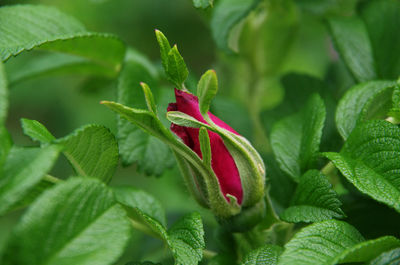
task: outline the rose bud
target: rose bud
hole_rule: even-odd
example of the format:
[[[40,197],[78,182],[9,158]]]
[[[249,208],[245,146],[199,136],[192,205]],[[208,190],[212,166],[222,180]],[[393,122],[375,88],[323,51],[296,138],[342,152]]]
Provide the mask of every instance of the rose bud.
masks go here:
[[[209,112],[207,107],[199,106],[199,98],[186,91],[175,89],[176,103],[169,103],[167,117],[172,122],[170,128],[201,160],[202,164],[195,163],[186,157],[178,155],[175,151],[182,172],[190,189],[199,203],[211,209],[217,217],[226,218],[236,215],[244,208],[249,208],[260,202],[264,195],[265,171],[265,166],[260,156],[247,140],[224,122]],[[202,78],[216,78],[215,72],[208,71]],[[200,80],[199,87],[202,81]]]

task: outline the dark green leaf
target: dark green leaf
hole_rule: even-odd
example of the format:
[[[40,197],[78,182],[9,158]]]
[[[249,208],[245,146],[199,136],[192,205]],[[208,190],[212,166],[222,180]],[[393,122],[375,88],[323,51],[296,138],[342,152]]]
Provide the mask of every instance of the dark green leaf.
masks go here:
[[[174,45],[170,50],[168,53],[168,64],[166,72],[168,78],[177,88],[182,89],[184,85],[184,83],[189,73],[183,58],[180,54],[178,50],[176,45]]]
[[[211,6],[212,8],[214,0],[193,0],[193,4],[196,8],[200,8],[204,9]]]
[[[47,129],[46,127],[39,122],[34,120],[24,119],[25,118],[21,119],[22,127],[25,135],[29,136],[32,140],[41,142],[42,143],[49,143],[56,139],[55,138]]]
[[[397,79],[400,74],[400,36],[399,32],[400,24],[400,2],[393,0],[375,0],[371,1],[367,1],[362,5],[360,13],[363,20],[366,26],[372,47],[375,61],[375,67],[378,77],[386,79]],[[358,51],[358,57],[363,58]]]
[[[218,83],[216,74],[214,70],[209,70],[204,74],[203,74],[198,84],[197,90],[197,94],[199,102],[199,108],[202,115],[205,115],[209,110],[210,105],[212,100],[215,96],[217,94],[218,88]]]
[[[396,248],[396,249],[391,250],[383,253],[379,256],[370,262],[369,265],[392,265],[399,264],[400,262],[400,248]]]
[[[343,218],[344,214],[340,207],[341,203],[327,178],[317,170],[311,170],[306,173],[300,178],[300,182],[292,200],[291,206],[282,213],[281,217],[284,221],[291,222],[317,222],[334,218]]]
[[[277,264],[279,255],[282,253],[282,248],[278,246],[274,245],[268,245],[268,244],[259,248],[248,253],[241,264],[244,265],[262,265],[266,264],[271,265],[275,265]]]
[[[11,208],[29,192],[35,185],[39,183],[42,178],[49,172],[56,160],[60,151],[59,146],[49,146],[44,148],[21,148],[15,147],[10,150],[1,175],[0,184],[0,215],[3,214]]]
[[[113,71],[118,71],[125,52],[125,47],[121,40],[112,35],[93,33],[89,32],[76,20],[66,15],[51,7],[28,5],[15,5],[0,8],[0,34],[2,37],[0,40],[0,60],[6,61],[10,56],[14,56],[24,51],[39,47],[42,49],[74,54],[91,60]]]
[[[118,122],[118,131],[117,136],[119,144],[119,149],[123,165],[127,166],[135,162],[138,164],[140,170],[149,175],[159,175],[167,168],[173,165],[173,158],[168,147],[160,140],[142,131],[139,127],[125,119],[119,117]],[[145,108],[146,106],[140,82],[145,82],[153,88],[157,88],[157,71],[148,59],[137,53],[132,50],[128,50],[127,56],[124,65],[123,69],[118,80],[118,102],[125,105],[137,108]],[[159,112],[164,114],[166,110]]]
[[[219,0],[215,6],[212,16],[211,21],[211,28],[213,37],[218,47],[226,51],[229,51],[228,42],[229,36],[231,31],[233,27],[249,14],[249,12],[255,8],[261,0]]]
[[[5,122],[7,116],[8,102],[8,92],[7,81],[5,72],[4,67],[2,62],[0,62],[0,126],[2,126]]]
[[[292,177],[294,180],[298,181],[302,172],[313,167],[318,154],[321,137],[325,119],[325,107],[321,98],[316,94],[314,94],[307,103],[301,112],[283,119],[275,124],[271,132],[271,145],[277,160],[282,170]]]
[[[112,177],[118,163],[118,146],[114,135],[105,127],[98,125],[89,125],[75,131],[71,134],[56,141],[64,147],[63,152],[77,173],[82,176],[87,176],[97,178],[107,183]]]
[[[278,264],[281,265],[307,265],[334,264],[336,257],[351,247],[364,241],[362,235],[352,226],[344,222],[333,220],[329,220],[310,225],[304,228],[293,237],[285,246],[284,251],[280,257]]]
[[[37,265],[41,264],[56,265],[100,265],[113,264],[123,252],[131,234],[130,224],[123,209],[115,201],[112,193],[105,185],[94,179],[73,178],[64,183],[59,184],[46,192],[34,203],[16,227],[4,255],[2,264],[24,264]]]
[[[380,104],[372,104],[371,100],[380,95],[382,95],[381,93],[388,89],[392,92],[391,87],[396,83],[392,81],[371,81],[365,83],[359,84],[351,88],[342,98],[339,102],[336,112],[336,122],[338,130],[344,139],[348,137],[357,124],[359,122],[365,120],[366,113],[372,113],[371,104],[376,110],[377,105],[379,110]],[[381,99],[378,103],[382,103]]]
[[[398,158],[400,154],[400,130],[397,126],[385,121],[379,120],[365,122],[359,125],[352,132],[340,153],[327,153],[325,154],[348,180],[359,190],[363,193],[368,195],[378,201],[384,203],[400,212],[400,190],[399,173],[400,161]]]
[[[145,214],[161,223],[162,225],[166,226],[166,221],[165,212],[160,202],[152,196],[146,192],[129,187],[114,187],[113,190],[116,196],[117,201],[125,206],[126,206],[135,210],[136,208]]]
[[[376,79],[378,75],[376,72],[374,62],[374,57],[372,49],[367,30],[363,21],[357,17],[337,17],[328,19],[330,31],[333,36],[337,48],[354,77],[360,82]]]

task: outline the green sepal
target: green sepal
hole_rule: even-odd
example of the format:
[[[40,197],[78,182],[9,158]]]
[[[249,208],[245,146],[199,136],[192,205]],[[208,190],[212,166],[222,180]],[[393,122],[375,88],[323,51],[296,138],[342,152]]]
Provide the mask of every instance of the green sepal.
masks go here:
[[[206,166],[211,167],[211,161],[212,157],[211,154],[211,150],[210,141],[207,129],[205,127],[201,127],[199,131],[199,137],[200,147],[202,155],[203,162]]]
[[[153,95],[150,88],[146,83],[142,82],[140,84],[143,90],[145,96],[146,104],[148,108],[148,110],[156,115],[157,115],[157,109]]]
[[[214,70],[209,70],[204,74],[202,76],[198,84],[197,89],[197,94],[199,102],[199,108],[202,115],[207,115],[212,100],[215,96],[217,94],[218,88],[218,83],[216,74]]]
[[[188,75],[188,70],[183,58],[180,54],[176,45],[174,45],[170,50],[168,54],[168,63],[166,73],[168,78],[171,82],[175,84],[178,89],[183,89],[184,87],[184,82],[186,79]]]
[[[161,60],[165,71],[167,71],[168,67],[168,54],[171,49],[171,47],[168,40],[162,32],[156,29],[155,32],[156,38],[160,48]]]

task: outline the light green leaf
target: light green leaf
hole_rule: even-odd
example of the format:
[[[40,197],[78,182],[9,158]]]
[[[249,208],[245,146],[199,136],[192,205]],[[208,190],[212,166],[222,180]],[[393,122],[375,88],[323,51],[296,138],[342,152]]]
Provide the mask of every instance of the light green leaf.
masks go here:
[[[334,262],[337,256],[353,246],[365,240],[360,233],[352,226],[344,222],[333,220],[329,220],[310,225],[304,228],[299,232],[285,245],[284,250],[279,259],[278,265],[306,265],[335,264]]]
[[[342,137],[346,140],[347,138],[358,123],[365,120],[366,112],[372,113],[372,110],[368,111],[371,106],[371,99],[372,100],[386,90],[391,90],[391,87],[395,85],[395,81],[372,81],[360,84],[353,87],[349,90],[346,93],[341,99],[338,104],[335,117],[338,130]],[[376,110],[376,105],[381,106],[378,104],[372,104],[372,105]]]
[[[168,63],[169,57],[168,55],[171,49],[171,47],[168,40],[162,32],[156,29],[155,32],[156,38],[160,48],[160,53],[163,67],[166,73],[168,68]]]
[[[146,214],[138,210],[138,214],[141,214],[145,223],[167,244],[173,255],[175,260],[175,264],[197,265],[203,256],[203,250],[205,247],[203,226],[200,214],[196,213],[189,214],[180,219],[168,230],[157,221]]]
[[[125,52],[125,46],[121,40],[112,35],[95,33],[88,32],[77,20],[62,13],[56,9],[51,7],[30,5],[14,5],[0,8],[0,41],[0,60],[5,61],[11,56],[15,56],[24,51],[40,47],[41,49],[74,54],[88,59],[98,64],[115,72],[118,71]]]
[[[275,124],[272,129],[271,134],[271,147],[282,170],[290,176],[296,181],[299,181],[300,175],[306,170],[312,168],[318,155],[319,147],[320,142],[325,119],[325,107],[324,103],[318,94],[313,94],[302,111],[294,115],[285,118]]]
[[[211,19],[211,25],[212,35],[216,43],[219,48],[226,51],[230,51],[228,45],[228,41],[230,33],[233,27],[249,14],[249,12],[255,8],[261,0],[219,0],[215,6]]]
[[[396,249],[391,250],[383,253],[379,256],[370,262],[369,265],[394,265],[400,263],[400,248],[396,248]]]
[[[32,140],[41,142],[42,143],[49,143],[56,139],[55,138],[49,131],[48,131],[46,127],[39,122],[34,120],[24,119],[24,117],[21,121],[22,127],[25,135],[29,136]]]
[[[384,203],[400,212],[400,173],[398,169],[400,168],[400,162],[398,158],[400,155],[400,130],[397,126],[385,121],[379,120],[365,122],[359,125],[355,128],[349,137],[340,153],[325,153],[325,156],[329,158],[345,177],[360,191],[378,201]]]
[[[182,89],[183,87],[184,82],[186,79],[189,73],[186,65],[183,58],[180,54],[178,50],[176,45],[174,45],[170,50],[168,53],[168,66],[166,72],[168,78],[171,82],[175,84],[178,89]]]
[[[126,166],[132,164],[133,162],[137,163],[139,170],[144,172],[149,175],[159,175],[167,168],[173,165],[173,157],[168,147],[160,140],[142,131],[139,127],[125,119],[119,117],[118,122],[118,131],[117,135],[119,146],[119,150],[123,165]],[[118,80],[118,102],[125,105],[137,108],[146,108],[146,106],[140,82],[145,82],[153,88],[154,95],[157,96],[157,82],[157,70],[147,58],[130,49],[127,54],[124,65]]]
[[[110,181],[115,171],[118,161],[118,146],[114,135],[105,127],[98,125],[89,125],[75,131],[71,134],[58,140],[56,142],[64,147],[63,152],[77,173],[82,176],[98,178],[106,183]]]
[[[165,226],[166,222],[165,212],[160,202],[152,196],[146,192],[130,187],[112,187],[115,194],[117,201],[123,205],[128,207],[134,210],[138,209],[139,210],[150,217],[156,220],[161,224]]]
[[[353,246],[347,249],[337,256],[332,264],[365,262],[373,259],[383,252],[400,246],[400,240],[392,236],[386,236],[373,240],[368,240]]]
[[[211,6],[212,8],[214,0],[193,0],[193,4],[196,8],[200,8],[204,9]]]
[[[367,30],[363,21],[358,17],[336,17],[328,20],[328,25],[336,46],[348,67],[355,78],[360,82],[376,79],[377,75],[374,65],[374,60],[373,53]]]
[[[0,60],[0,126],[2,126],[5,122],[7,116],[8,102],[8,89],[7,80],[3,64]]]
[[[326,177],[317,170],[310,170],[301,177],[300,181],[292,200],[291,206],[284,211],[281,216],[282,220],[289,222],[317,222],[335,218],[342,218],[345,216],[340,207],[341,205],[337,195]]]
[[[0,175],[0,215],[2,215],[16,204],[20,200],[37,184],[38,184],[45,174],[49,172],[56,160],[60,151],[59,146],[50,146],[42,148],[23,148],[15,147],[11,149],[9,153],[3,169]]]
[[[252,251],[246,255],[242,263],[240,264],[245,265],[262,265],[266,264],[271,265],[275,265],[277,264],[279,255],[282,253],[282,249],[280,246],[267,244],[257,249]]]
[[[204,74],[202,76],[198,84],[197,90],[197,94],[199,102],[199,108],[202,115],[206,115],[208,113],[211,102],[217,93],[218,89],[218,83],[216,74],[214,70],[209,70]]]
[[[123,251],[131,236],[131,228],[125,212],[116,202],[111,191],[105,185],[94,179],[73,178],[45,192],[30,208],[16,227],[4,255],[2,264],[24,264],[37,265],[41,264],[54,265],[101,265],[114,264]]]

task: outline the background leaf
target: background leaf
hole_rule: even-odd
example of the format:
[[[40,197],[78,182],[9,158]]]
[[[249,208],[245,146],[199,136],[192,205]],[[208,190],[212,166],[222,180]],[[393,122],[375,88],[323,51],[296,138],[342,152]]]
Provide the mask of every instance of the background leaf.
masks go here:
[[[213,5],[214,0],[193,0],[193,5],[197,8],[202,8],[204,9]]]
[[[322,131],[325,119],[325,107],[321,98],[316,94],[314,94],[300,113],[287,117],[276,123],[272,129],[271,134],[271,146],[277,160],[282,170],[297,181],[304,170],[311,168],[315,162],[318,153],[320,140],[322,135]]]
[[[25,135],[29,136],[32,140],[41,142],[42,143],[49,143],[56,139],[55,138],[47,129],[46,127],[37,121],[33,120],[26,119],[22,118],[21,121],[22,127]]]
[[[118,163],[118,146],[115,137],[106,127],[98,125],[89,125],[75,131],[71,134],[56,141],[64,147],[63,152],[77,173],[82,176],[87,176],[97,178],[105,182],[110,181],[114,173]]]
[[[3,63],[0,62],[0,126],[2,126],[5,121],[7,116],[8,102],[8,92],[7,81]]]
[[[130,237],[130,225],[122,208],[115,202],[112,192],[103,184],[96,180],[90,179],[74,178],[47,191],[34,203],[16,227],[3,257],[3,264],[48,264],[61,265],[65,264],[88,265],[100,265],[113,264],[122,253]],[[15,255],[16,251],[20,255]],[[37,244],[40,240],[41,244]]]
[[[301,176],[300,181],[292,200],[291,206],[284,211],[281,216],[282,220],[289,222],[317,222],[334,218],[342,218],[345,216],[340,207],[341,203],[331,185],[325,175],[316,170],[311,170]]]
[[[391,250],[383,253],[368,264],[372,265],[388,265],[395,264],[399,262],[400,262],[400,248],[396,248],[396,249]]]
[[[366,111],[365,108],[370,101],[375,97],[381,93],[395,84],[395,82],[391,81],[372,81],[364,83],[351,87],[341,99],[338,104],[336,112],[336,122],[338,130],[342,137],[346,140],[357,123],[364,120],[363,114],[363,110]]]
[[[213,12],[210,23],[211,23],[212,37],[213,35],[214,40],[219,48],[226,51],[230,51],[228,44],[229,35],[233,27],[249,14],[248,13],[256,7],[260,1],[258,0],[219,0],[215,6]]]
[[[114,72],[118,71],[125,52],[125,46],[119,39],[112,35],[93,33],[87,31],[82,24],[73,18],[66,15],[54,8],[42,6],[28,5],[15,5],[0,8],[0,35],[3,36],[0,40],[0,59],[3,61],[7,60],[10,56],[14,56],[26,50],[30,50],[36,47],[47,50],[56,51],[78,55],[87,58],[109,70]]]
[[[0,215],[5,213],[26,196],[31,189],[50,171],[58,156],[60,149],[58,146],[49,146],[44,148],[27,148],[13,147],[10,151],[4,166],[1,170],[0,179]]]

